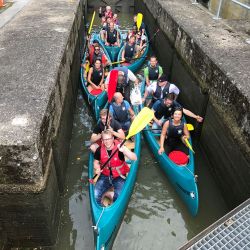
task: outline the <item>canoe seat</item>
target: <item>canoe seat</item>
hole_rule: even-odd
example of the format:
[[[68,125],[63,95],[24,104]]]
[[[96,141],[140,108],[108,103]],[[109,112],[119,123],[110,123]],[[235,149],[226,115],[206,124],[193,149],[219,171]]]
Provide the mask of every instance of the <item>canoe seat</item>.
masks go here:
[[[102,200],[102,204],[106,207],[112,204],[113,203],[114,189],[112,186],[108,191],[103,194]]]

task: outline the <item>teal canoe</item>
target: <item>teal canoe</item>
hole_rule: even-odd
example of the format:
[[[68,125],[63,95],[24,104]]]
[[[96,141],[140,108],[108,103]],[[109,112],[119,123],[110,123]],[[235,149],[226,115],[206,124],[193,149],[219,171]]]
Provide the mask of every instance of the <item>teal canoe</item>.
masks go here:
[[[127,66],[129,70],[130,69],[133,73],[136,73],[143,65],[146,59],[149,49],[149,44],[147,41],[146,46],[146,47],[141,56],[135,59],[133,63],[129,64],[117,64],[120,66]],[[118,55],[118,61],[121,61],[122,56],[122,52],[125,48],[126,43],[125,45],[124,43],[124,45],[121,49]]]
[[[120,46],[106,46],[104,42],[100,37],[99,35],[99,38],[102,44],[102,46],[104,46],[108,53],[110,57],[112,62],[115,62],[117,59],[118,55],[120,51],[123,46],[124,42],[123,43],[123,38],[122,34],[120,30],[118,30],[120,38]]]
[[[133,191],[136,179],[140,157],[141,145],[141,137],[140,133],[135,134],[134,151],[137,156],[137,160],[132,162],[128,161],[130,165],[130,171],[127,176],[122,192],[114,203],[106,207],[101,207],[96,201],[94,194],[94,185],[89,183],[89,189],[91,209],[95,242],[95,249],[98,250],[111,249],[117,233],[125,213],[128,204]],[[92,178],[94,174],[93,171],[93,154],[91,153],[89,157],[89,178]]]
[[[104,107],[107,102],[107,95],[106,91],[101,92],[99,95],[93,95],[88,91],[87,84],[87,80],[85,76],[85,70],[82,66],[80,70],[81,80],[81,85],[83,93],[89,104],[95,116],[95,119],[98,120],[99,118],[99,114],[100,110]],[[95,39],[99,41],[102,51],[105,53],[109,61],[111,61],[111,60],[106,50],[102,45],[101,41],[99,39],[97,34],[92,35],[92,40],[94,40]],[[84,64],[86,60],[87,53],[85,52],[82,62],[82,64]]]
[[[147,126],[143,133],[146,140],[149,146],[155,157],[158,161],[162,170],[163,170],[179,195],[182,200],[183,200],[192,216],[195,216],[198,212],[199,201],[197,183],[196,178],[194,172],[195,168],[194,163],[194,156],[193,152],[189,149],[189,163],[185,166],[179,166],[172,162],[166,154],[164,153],[161,155],[158,154],[159,146],[158,142],[160,134],[153,134],[149,126]],[[143,81],[141,90],[143,91],[145,85],[145,81]],[[192,146],[191,138],[189,141]]]

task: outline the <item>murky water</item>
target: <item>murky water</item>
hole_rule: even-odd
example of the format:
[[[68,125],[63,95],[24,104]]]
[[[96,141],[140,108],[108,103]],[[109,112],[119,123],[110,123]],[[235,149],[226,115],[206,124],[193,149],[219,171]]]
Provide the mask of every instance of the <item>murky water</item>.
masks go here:
[[[200,202],[199,213],[194,219],[188,212],[186,208],[170,184],[143,140],[142,147],[141,158],[136,185],[127,210],[114,244],[113,249],[117,250],[128,249],[152,249],[156,250],[161,249],[176,249],[227,212],[227,208],[220,193],[208,171],[208,162],[198,145],[195,148],[196,172],[199,177],[198,187],[199,191]],[[84,141],[89,139],[94,123],[91,113],[79,90],[77,105],[75,112],[70,155],[65,193],[61,201],[62,202],[61,221],[58,242],[55,248],[59,250],[70,249],[94,249],[91,217],[88,193],[87,168],[88,158],[88,151],[84,146]],[[128,20],[126,15],[123,20]]]

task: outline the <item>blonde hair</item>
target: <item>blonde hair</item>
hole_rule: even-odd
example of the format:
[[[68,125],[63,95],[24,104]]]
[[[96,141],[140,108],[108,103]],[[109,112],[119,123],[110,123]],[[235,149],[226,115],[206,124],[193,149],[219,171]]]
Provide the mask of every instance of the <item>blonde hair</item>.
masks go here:
[[[105,116],[107,116],[108,110],[109,109],[102,109],[100,112],[100,117]],[[109,112],[109,117],[111,117],[110,113]]]
[[[109,135],[113,137],[114,137],[112,131],[109,129],[107,129],[103,131],[102,132],[101,134],[102,136],[103,139],[103,135]]]

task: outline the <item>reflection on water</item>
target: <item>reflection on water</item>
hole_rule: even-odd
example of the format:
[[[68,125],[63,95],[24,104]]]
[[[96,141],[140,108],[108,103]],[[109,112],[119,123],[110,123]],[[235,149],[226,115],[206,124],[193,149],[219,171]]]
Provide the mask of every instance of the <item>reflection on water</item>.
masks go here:
[[[205,155],[203,155],[199,147],[195,147],[196,155],[196,172],[199,176],[199,181],[198,186],[199,190],[200,204],[199,212],[196,218],[191,217],[183,203],[168,181],[165,175],[152,155],[144,141],[143,140],[142,147],[141,158],[136,185],[123,221],[114,244],[113,249],[117,250],[138,249],[152,249],[156,250],[165,249],[176,249],[216,220],[226,213],[227,209],[221,196],[215,184],[208,171],[208,162]],[[84,249],[90,250],[94,248],[92,226],[88,193],[87,167],[88,161],[88,151],[84,146],[84,141],[89,139],[94,123],[93,117],[89,110],[87,105],[79,91],[73,126],[70,155],[66,183],[65,193],[61,201],[62,204],[60,228],[58,242],[54,249],[60,250],[73,249],[79,250]],[[125,20],[128,20],[128,16],[124,16]],[[129,22],[128,24],[123,26],[129,27]]]

